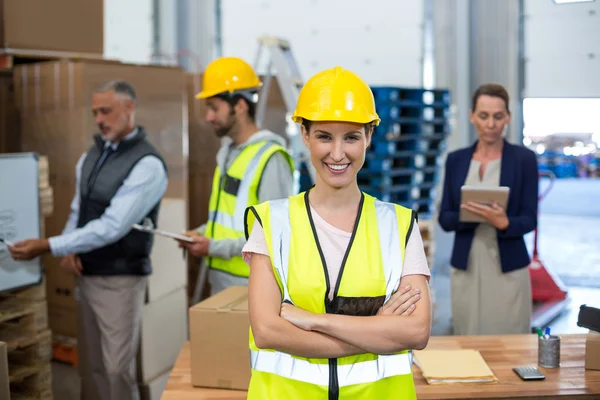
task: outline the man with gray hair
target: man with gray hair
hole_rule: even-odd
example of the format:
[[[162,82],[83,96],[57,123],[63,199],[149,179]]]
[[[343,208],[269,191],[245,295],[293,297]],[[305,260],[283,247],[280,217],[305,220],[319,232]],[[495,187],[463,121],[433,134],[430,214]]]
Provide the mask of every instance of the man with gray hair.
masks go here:
[[[132,86],[124,81],[111,81],[96,89],[92,95],[92,112],[100,132],[94,136],[94,144],[80,159],[76,167],[76,192],[71,204],[71,212],[62,234],[48,239],[29,239],[14,244],[9,250],[15,260],[29,260],[47,252],[62,257],[61,266],[79,277],[80,307],[83,329],[79,343],[85,343],[95,388],[101,400],[138,400],[139,396],[136,378],[136,364],[142,308],[144,303],[147,277],[151,272],[150,255],[153,243],[153,235],[133,230],[130,226],[148,219],[156,226],[160,201],[167,188],[167,172],[165,163],[158,151],[147,140],[144,128],[135,124],[136,95]]]

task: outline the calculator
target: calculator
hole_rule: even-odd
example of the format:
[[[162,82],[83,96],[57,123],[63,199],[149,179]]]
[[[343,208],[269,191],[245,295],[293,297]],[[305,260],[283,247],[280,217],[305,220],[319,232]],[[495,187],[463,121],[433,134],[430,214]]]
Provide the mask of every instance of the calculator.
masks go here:
[[[542,374],[536,367],[530,366],[525,366],[521,367],[516,367],[512,369],[521,379],[526,381],[529,380],[541,380],[545,379],[545,375]]]

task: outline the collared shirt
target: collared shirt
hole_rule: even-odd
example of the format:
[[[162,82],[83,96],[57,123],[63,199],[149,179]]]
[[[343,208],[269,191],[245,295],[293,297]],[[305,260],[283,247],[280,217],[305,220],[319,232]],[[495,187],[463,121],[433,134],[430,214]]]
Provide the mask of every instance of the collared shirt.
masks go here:
[[[52,255],[57,256],[89,252],[120,240],[130,231],[132,225],[141,221],[162,198],[166,190],[168,182],[166,172],[161,161],[155,156],[151,155],[143,157],[132,169],[130,173],[116,193],[111,202],[101,217],[91,221],[81,228],[76,228],[79,216],[81,168],[88,153],[84,153],[79,160],[76,167],[76,189],[74,197],[71,203],[71,211],[64,229],[61,235],[48,238]],[[137,127],[123,139],[127,140],[133,138],[138,132]],[[106,141],[105,146],[112,146],[115,151],[120,143],[113,143]]]

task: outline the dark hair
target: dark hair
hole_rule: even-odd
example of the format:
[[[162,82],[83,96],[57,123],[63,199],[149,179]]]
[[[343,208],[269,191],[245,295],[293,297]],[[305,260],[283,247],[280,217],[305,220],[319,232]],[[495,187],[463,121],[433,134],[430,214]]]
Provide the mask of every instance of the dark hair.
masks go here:
[[[471,109],[474,113],[480,96],[484,95],[501,98],[505,103],[506,110],[510,115],[509,104],[509,97],[508,93],[505,88],[501,85],[493,83],[488,83],[478,87],[474,93],[473,92]]]
[[[303,118],[301,124],[301,125],[305,127],[306,131],[309,132],[310,130],[311,124],[312,126],[313,121],[309,120]],[[364,124],[365,132],[367,134],[369,134],[371,131],[372,126],[373,128],[373,123],[371,122]]]
[[[135,102],[136,100],[136,94],[134,89],[132,85],[126,81],[122,80],[112,80],[105,83],[98,87],[93,91],[96,93],[101,93],[105,92],[114,91],[115,93],[123,95],[129,98]]]
[[[246,102],[248,109],[248,114],[252,121],[255,121],[256,111],[256,103],[248,99],[245,95],[239,94],[234,94],[232,95],[226,92],[216,95],[215,97],[219,98],[229,103],[233,108],[240,99]],[[255,92],[250,93],[252,96]]]

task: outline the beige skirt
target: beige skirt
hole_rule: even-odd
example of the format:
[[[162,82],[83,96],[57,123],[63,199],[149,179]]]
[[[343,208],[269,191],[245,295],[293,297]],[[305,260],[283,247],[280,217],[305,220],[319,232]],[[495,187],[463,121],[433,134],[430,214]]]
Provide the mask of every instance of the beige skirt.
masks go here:
[[[451,289],[453,326],[455,335],[527,334],[531,332],[532,300],[530,277],[528,267],[502,274],[495,228],[487,224],[481,224],[476,230],[469,256],[467,270],[451,269]]]

